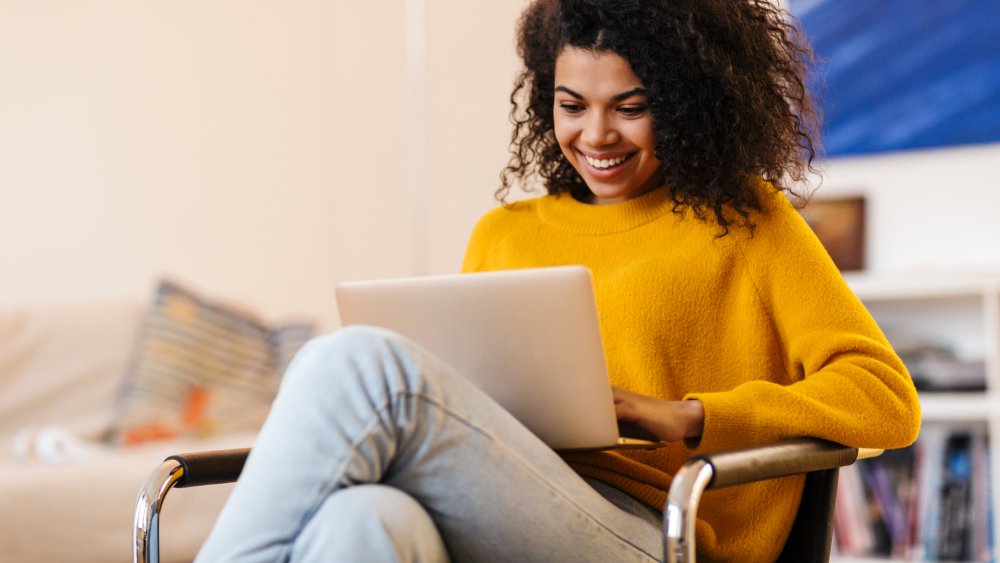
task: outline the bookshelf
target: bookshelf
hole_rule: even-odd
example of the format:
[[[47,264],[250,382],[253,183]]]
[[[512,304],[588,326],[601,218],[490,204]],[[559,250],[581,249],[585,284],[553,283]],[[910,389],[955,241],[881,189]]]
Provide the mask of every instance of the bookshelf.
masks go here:
[[[914,545],[908,548],[893,547],[888,555],[852,552],[853,544],[833,557],[834,561],[855,563],[894,560],[938,560],[935,549],[948,550],[943,546],[955,534],[939,521],[947,518],[934,511],[962,505],[963,524],[972,529],[962,541],[993,546],[987,551],[971,545],[969,555],[954,560],[979,561],[1000,559],[1000,526],[994,509],[1000,507],[1000,412],[1000,276],[956,276],[934,275],[885,276],[845,274],[846,281],[864,303],[904,360],[919,386],[923,426],[915,455],[913,481],[914,501],[905,507],[915,508],[917,516],[907,518],[911,525],[903,539]],[[954,454],[952,436],[970,435],[976,448],[970,468],[968,504],[953,504],[943,498],[953,493],[953,465],[943,459]],[[863,479],[869,505],[879,505],[873,479]],[[860,466],[854,474],[870,478],[875,469]],[[882,533],[893,543],[892,525],[882,524]],[[934,463],[945,465],[945,477],[933,472]],[[860,490],[861,485],[848,482],[849,490]],[[878,507],[875,512],[892,512]]]

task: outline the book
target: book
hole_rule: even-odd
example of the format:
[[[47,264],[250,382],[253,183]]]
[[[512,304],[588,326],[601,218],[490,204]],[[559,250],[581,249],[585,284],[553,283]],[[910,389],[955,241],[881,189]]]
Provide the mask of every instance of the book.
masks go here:
[[[887,557],[911,560],[992,561],[993,532],[989,469],[990,459],[989,439],[985,424],[965,422],[924,424],[918,442],[907,448],[887,451],[880,457],[861,461],[840,470],[834,525],[837,550],[841,555]]]
[[[972,452],[972,433],[965,431],[952,432],[947,438],[945,444],[941,483],[939,492],[937,559],[949,561],[968,561],[971,555],[971,528]]]

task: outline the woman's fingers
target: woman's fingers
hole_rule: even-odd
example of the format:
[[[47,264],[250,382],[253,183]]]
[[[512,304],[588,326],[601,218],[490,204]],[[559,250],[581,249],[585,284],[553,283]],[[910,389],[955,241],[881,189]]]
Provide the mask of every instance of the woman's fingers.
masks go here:
[[[637,424],[657,436],[659,440],[674,441],[687,437],[700,436],[704,419],[704,413],[699,401],[668,401],[646,396],[612,386],[616,415],[619,420]]]

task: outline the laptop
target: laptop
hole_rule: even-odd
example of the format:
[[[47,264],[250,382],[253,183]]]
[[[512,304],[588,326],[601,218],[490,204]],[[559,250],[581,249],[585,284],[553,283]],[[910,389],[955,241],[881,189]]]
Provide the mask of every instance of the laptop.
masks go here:
[[[387,328],[415,341],[477,385],[553,449],[563,451],[615,449],[651,449],[665,445],[653,440],[620,436],[602,345],[590,271],[581,265],[342,283],[334,289],[342,326],[361,324]]]

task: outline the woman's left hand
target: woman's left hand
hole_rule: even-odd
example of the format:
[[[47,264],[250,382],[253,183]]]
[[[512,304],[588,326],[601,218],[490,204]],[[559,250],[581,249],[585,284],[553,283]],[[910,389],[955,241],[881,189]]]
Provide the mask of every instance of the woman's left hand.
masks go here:
[[[704,422],[704,411],[701,402],[696,400],[672,401],[662,400],[613,387],[612,389],[616,413],[619,420],[636,424],[656,436],[659,440],[670,442],[688,438],[701,436]]]

